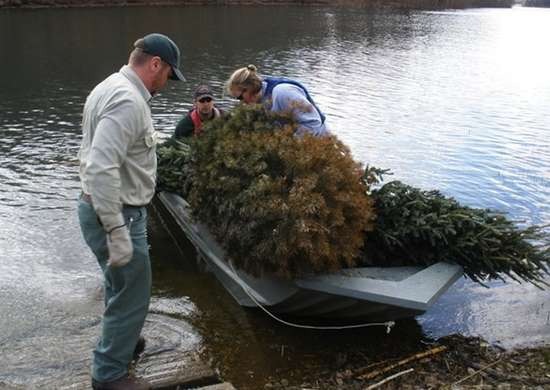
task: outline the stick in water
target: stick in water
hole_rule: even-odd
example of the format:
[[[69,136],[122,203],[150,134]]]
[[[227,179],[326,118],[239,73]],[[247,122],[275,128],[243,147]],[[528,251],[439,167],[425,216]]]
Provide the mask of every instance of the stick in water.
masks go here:
[[[448,348],[444,346],[439,346],[424,352],[419,353],[409,357],[389,366],[382,369],[378,370],[359,376],[358,379],[365,380],[371,379],[377,376],[386,372],[415,360],[421,359],[428,356],[434,355],[444,351]]]

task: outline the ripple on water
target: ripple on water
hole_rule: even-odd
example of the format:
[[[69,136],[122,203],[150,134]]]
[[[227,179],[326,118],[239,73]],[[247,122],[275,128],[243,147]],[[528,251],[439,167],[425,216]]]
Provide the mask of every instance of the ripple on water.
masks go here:
[[[433,309],[418,319],[430,335],[437,337],[454,332],[458,332],[471,336],[480,336],[493,343],[498,343],[506,348],[550,342],[550,309],[546,303],[550,297],[550,291],[542,291],[532,285],[525,283],[519,284],[508,279],[506,283],[499,281],[490,282],[488,289],[474,282],[466,281],[458,283],[434,305]],[[444,313],[453,314],[443,322],[436,319]],[[522,331],[518,333],[517,327],[521,327]]]
[[[191,301],[189,297],[179,297],[175,298],[161,297],[155,297],[151,299],[150,311],[154,313],[182,317],[187,317],[199,314],[199,311],[195,304]]]

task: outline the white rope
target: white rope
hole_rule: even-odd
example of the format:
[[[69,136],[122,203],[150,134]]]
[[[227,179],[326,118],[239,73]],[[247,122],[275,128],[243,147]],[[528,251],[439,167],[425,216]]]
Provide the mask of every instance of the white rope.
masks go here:
[[[372,323],[365,323],[352,325],[336,326],[321,326],[305,325],[293,323],[284,320],[278,317],[272,313],[265,307],[250,293],[249,289],[241,284],[241,287],[245,293],[249,296],[254,303],[266,313],[275,320],[288,326],[305,329],[328,330],[337,330],[359,328],[374,326],[386,326],[386,333],[389,334],[396,322],[392,321]],[[240,281],[244,283],[235,270],[231,261],[228,261],[229,264],[234,274]]]

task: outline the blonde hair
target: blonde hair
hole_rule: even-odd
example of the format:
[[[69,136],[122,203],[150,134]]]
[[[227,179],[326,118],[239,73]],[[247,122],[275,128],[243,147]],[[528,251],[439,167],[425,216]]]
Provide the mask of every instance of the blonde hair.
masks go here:
[[[232,88],[247,89],[254,93],[259,92],[262,87],[262,81],[261,77],[257,74],[257,67],[254,65],[248,65],[248,66],[235,70],[225,84],[226,90],[230,95]]]

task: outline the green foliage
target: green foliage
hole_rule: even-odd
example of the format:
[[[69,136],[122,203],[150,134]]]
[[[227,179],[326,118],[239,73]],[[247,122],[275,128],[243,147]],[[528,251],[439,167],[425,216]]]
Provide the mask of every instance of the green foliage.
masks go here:
[[[290,117],[271,114],[260,108],[243,106],[236,109],[231,116],[208,123],[204,133],[193,145],[193,171],[190,179],[193,183],[188,199],[196,213],[197,218],[207,224],[236,266],[254,275],[266,272],[285,277],[291,277],[312,273],[328,272],[354,265],[364,241],[364,231],[368,229],[373,218],[370,199],[366,195],[368,188],[361,178],[362,172],[361,166],[354,162],[347,147],[334,137],[294,136],[295,126]]]
[[[514,279],[523,279],[536,285],[545,283],[542,278],[547,273],[550,259],[550,245],[542,227],[519,228],[503,215],[490,210],[476,209],[460,205],[456,200],[444,196],[437,191],[423,191],[397,181],[393,181],[372,192],[377,218],[375,229],[367,234],[369,245],[364,248],[364,263],[370,265],[427,265],[442,260],[456,263],[463,266],[465,274],[473,280],[481,283],[484,278],[495,279],[505,274]]]
[[[369,187],[380,184],[383,180],[383,175],[392,175],[390,169],[383,169],[367,165],[363,174],[363,178]]]
[[[190,162],[191,156],[191,149],[188,143],[185,143],[186,139],[179,139],[171,138],[166,141],[157,147],[157,191],[164,191],[173,192],[182,194],[186,182],[191,168]]]
[[[519,228],[503,215],[493,211],[466,207],[436,191],[423,191],[394,180],[377,189],[373,189],[390,171],[368,166],[362,173],[360,165],[353,161],[347,148],[334,137],[294,136],[296,126],[290,115],[274,115],[257,106],[243,106],[236,109],[230,116],[207,122],[202,136],[183,140],[171,139],[158,148],[158,189],[179,193],[189,201],[198,219],[208,226],[236,266],[255,275],[270,273],[290,277],[313,273],[329,272],[356,265],[358,254],[362,265],[390,266],[405,265],[429,265],[442,260],[460,264],[468,277],[481,283],[486,279],[502,278],[503,274],[540,285],[549,269],[550,243],[542,227]]]

